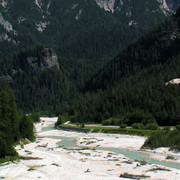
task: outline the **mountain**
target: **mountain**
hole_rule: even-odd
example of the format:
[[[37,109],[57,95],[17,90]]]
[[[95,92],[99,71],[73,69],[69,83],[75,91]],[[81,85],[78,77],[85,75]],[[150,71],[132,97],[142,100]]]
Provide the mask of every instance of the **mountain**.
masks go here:
[[[73,122],[81,122],[79,123],[90,122],[121,125],[122,124],[132,125],[134,123],[141,123],[144,125],[151,123],[157,123],[160,125],[175,125],[180,123],[180,84],[166,84],[171,80],[180,78],[180,8],[177,13],[171,17],[171,18],[155,28],[150,32],[144,35],[136,41],[134,42],[122,51],[113,59],[108,62],[91,78],[86,82],[84,91],[87,93],[77,100],[72,101],[69,105],[65,104],[64,109],[65,110],[59,109],[59,113],[67,112],[64,114],[69,114],[68,118]]]
[[[178,34],[178,25],[175,32],[171,31],[174,26],[174,21],[172,21],[172,25],[168,25],[168,32],[164,31],[169,41],[163,40],[164,32],[159,29],[154,30],[159,35],[150,36],[151,42],[145,36],[139,40],[137,44],[134,42],[141,34],[160,22],[172,13],[162,2],[156,1],[152,2],[147,0],[146,2],[134,1],[123,1],[124,5],[118,1],[109,1],[107,2],[114,2],[114,10],[109,10],[102,5],[107,1],[79,0],[74,1],[70,0],[66,1],[56,0],[49,1],[45,0],[37,1],[10,0],[8,1],[1,1],[0,12],[0,29],[1,35],[0,49],[1,53],[0,60],[0,83],[8,84],[14,89],[18,104],[18,108],[26,112],[36,111],[40,111],[46,114],[54,113],[57,114],[69,107],[69,101],[82,98],[81,93],[88,91],[101,89],[105,90],[109,87],[114,88],[120,84],[124,78],[129,77],[138,72],[144,68],[149,68],[155,63],[157,59],[164,55],[166,61],[170,56],[166,57],[162,47],[168,51],[172,48],[175,52],[177,48],[175,39]],[[137,23],[129,23],[133,20],[139,21]],[[144,43],[150,43],[146,48]],[[143,56],[142,61],[140,56],[142,51]],[[130,52],[136,52],[135,59],[134,54]],[[172,44],[170,49],[168,43]],[[118,11],[118,7],[123,9]],[[132,11],[127,11],[129,7]],[[150,64],[151,56],[153,60]],[[112,59],[116,54],[116,58]],[[152,44],[156,42],[155,46]],[[99,121],[103,119],[102,116]]]
[[[157,63],[166,63],[172,57],[178,55],[180,50],[179,45],[180,40],[179,25],[179,19],[178,21],[179,16],[177,11],[177,14],[157,27],[149,34],[143,35],[140,39],[133,43],[125,49],[118,54],[114,59],[110,61],[94,76],[92,78],[87,84],[87,89],[103,89],[109,87],[115,86],[115,85],[120,83],[123,77],[126,77],[130,75],[134,74],[141,69],[147,68]]]
[[[94,59],[105,57],[110,57],[117,53],[121,49],[128,45],[130,41],[131,41],[140,34],[148,29],[161,22],[166,17],[173,13],[168,7],[165,1],[153,0],[153,4],[151,0],[142,1],[124,0],[91,0],[87,1],[81,0],[68,0],[64,1],[60,0],[30,0],[26,1],[20,0],[2,0],[0,4],[0,53],[3,54],[18,50],[25,47],[36,44],[46,44],[58,51],[61,56]],[[174,2],[170,5],[174,7]]]

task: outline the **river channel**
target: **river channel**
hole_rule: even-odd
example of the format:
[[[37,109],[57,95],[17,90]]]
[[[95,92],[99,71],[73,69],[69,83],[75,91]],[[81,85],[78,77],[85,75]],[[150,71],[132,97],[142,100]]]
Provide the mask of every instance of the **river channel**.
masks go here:
[[[149,156],[141,151],[132,151],[124,149],[115,148],[99,147],[91,147],[81,146],[77,145],[77,139],[75,138],[69,137],[54,137],[52,136],[48,138],[52,138],[56,139],[59,138],[61,141],[57,143],[58,145],[66,147],[77,148],[85,148],[94,149],[100,150],[109,151],[122,154],[127,157],[133,160],[142,161],[144,161],[151,164],[155,164],[164,166],[177,169],[180,169],[180,164],[178,163],[168,162],[164,161],[160,161],[149,158]],[[53,129],[54,125],[51,124],[50,126],[43,128],[42,127],[42,131],[48,131]]]

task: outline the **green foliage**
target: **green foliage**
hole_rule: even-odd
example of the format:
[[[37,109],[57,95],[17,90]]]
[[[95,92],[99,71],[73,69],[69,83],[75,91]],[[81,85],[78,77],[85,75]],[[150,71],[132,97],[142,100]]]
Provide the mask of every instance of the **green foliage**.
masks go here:
[[[112,118],[108,118],[110,119],[104,120],[103,119],[102,124],[105,125],[112,125]]]
[[[124,119],[110,118],[109,119],[103,120],[102,123],[104,125],[118,125],[122,124],[123,120]]]
[[[165,85],[166,82],[180,75],[180,49],[179,32],[180,26],[178,14],[152,30],[150,33],[143,35],[140,39],[133,42],[126,48],[125,47],[140,31],[132,26],[122,25],[116,14],[111,15],[90,2],[89,9],[78,21],[66,21],[70,18],[74,18],[77,14],[74,10],[68,17],[56,9],[57,7],[53,6],[53,17],[59,16],[41,34],[34,30],[35,23],[25,21],[20,23],[21,25],[19,37],[27,45],[33,45],[19,52],[1,59],[0,66],[1,75],[9,75],[13,80],[9,85],[14,89],[18,104],[18,108],[28,113],[32,111],[58,115],[62,114],[61,120],[56,124],[61,124],[64,117],[74,123],[84,123],[89,122],[118,125],[125,124],[130,125],[134,123],[141,123],[144,125],[151,123],[158,123],[158,125],[175,125],[179,123],[180,85]],[[6,127],[1,131],[11,131],[6,143],[10,144],[21,137],[27,136],[31,139],[33,139],[31,132],[27,133],[25,127],[32,127],[32,120],[28,117],[20,115],[13,110],[9,113],[9,105],[2,114],[3,121],[0,127]],[[28,57],[37,57],[37,63],[41,63],[42,49],[52,45],[59,55],[59,69],[56,67],[49,69],[35,71],[28,63]],[[33,6],[31,1],[27,4],[23,3],[29,15],[35,17],[38,12],[36,8],[34,14],[30,11],[29,7]],[[105,63],[104,60],[116,54],[117,50],[121,52],[114,58]],[[22,4],[18,9],[13,2],[13,11],[16,16],[16,11],[23,8]],[[148,27],[151,22],[142,20]],[[32,33],[22,36],[27,30]],[[50,45],[35,45],[38,42]],[[11,100],[11,107],[15,108],[15,104]],[[4,104],[5,108],[9,102],[5,100]],[[8,117],[13,117],[12,121],[7,121]],[[37,117],[32,116],[33,120],[37,121]],[[7,52],[8,48],[3,48]],[[40,15],[37,19],[41,19]]]
[[[120,128],[126,128],[127,126],[127,124],[122,124],[121,123]]]
[[[144,129],[144,125],[141,123],[133,123],[132,126],[134,129]]]
[[[180,130],[180,125],[176,125],[176,128],[179,132]]]
[[[33,123],[31,118],[24,115],[20,115],[17,111],[16,107],[15,98],[12,90],[8,88],[0,87],[0,158],[5,158],[5,156],[17,156],[17,154],[13,147],[14,143],[18,141],[21,138],[27,138],[31,140],[33,140],[34,137],[33,132]]]
[[[59,115],[58,118],[57,122],[55,123],[55,127],[56,127],[66,122],[67,121],[66,117],[65,117],[61,115]]]
[[[174,159],[174,156],[169,156],[169,155],[165,158],[169,160],[169,159],[172,160]]]
[[[171,147],[173,149],[179,150],[180,152],[180,132],[175,130],[167,131],[166,131],[163,130],[159,131],[150,136],[145,142],[143,146],[144,147],[148,147],[153,149],[159,147]]]
[[[61,113],[65,112],[69,114],[72,107],[76,112],[76,116],[73,116],[73,122],[91,122],[107,124],[114,124],[111,118],[116,119],[121,119],[120,124],[124,123],[128,125],[128,126],[134,123],[141,123],[144,125],[152,123],[156,123],[161,126],[174,125],[178,124],[180,121],[179,115],[180,97],[180,85],[166,85],[166,82],[180,76],[180,43],[179,38],[180,34],[179,31],[180,27],[179,18],[173,16],[161,25],[154,29],[149,33],[141,37],[140,39],[133,43],[127,48],[120,52],[118,56],[111,60],[104,66],[91,78],[87,80],[84,89],[85,95],[82,95],[78,98],[70,102],[62,105],[66,108],[60,110]],[[174,33],[175,35],[173,40],[170,39]]]
[[[0,157],[5,157],[6,153],[6,144],[5,140],[2,135],[1,133],[0,138]]]
[[[147,124],[145,128],[149,130],[157,130],[159,128],[158,124],[154,123],[149,123],[151,124]]]
[[[31,115],[21,115],[20,122],[20,132],[23,138],[27,138],[32,141],[34,140],[33,125],[33,121],[31,117]]]
[[[2,158],[0,158],[0,166],[1,164],[1,163],[8,162],[12,161],[13,163],[16,159],[16,161],[20,159],[19,158],[18,156],[6,156]]]
[[[48,12],[47,13],[48,1],[41,3],[43,14],[33,1],[24,2],[23,0],[18,0],[15,2],[8,3],[8,13],[5,8],[1,8],[3,17],[13,25],[13,29],[17,31],[18,35],[16,36],[4,30],[4,28],[0,27],[1,31],[8,35],[12,42],[4,41],[0,43],[0,54],[3,55],[0,59],[0,75],[10,75],[13,81],[11,85],[15,92],[18,103],[18,109],[28,113],[34,111],[49,114],[57,114],[61,113],[71,99],[78,99],[88,81],[107,61],[116,55],[144,32],[154,25],[162,21],[166,16],[160,11],[147,11],[144,9],[159,9],[159,3],[155,1],[152,5],[151,0],[140,2],[126,1],[122,7],[121,12],[117,11],[115,13],[107,12],[102,9],[93,1],[87,1],[79,0],[80,2],[76,8],[71,9],[74,5],[74,0],[68,0],[67,2],[60,0],[51,2]],[[59,70],[55,69],[47,70],[43,72],[35,71],[28,65],[27,58],[32,56],[37,58],[37,62],[40,63],[42,47],[52,47],[58,53],[60,68]],[[132,19],[125,13],[129,11],[128,7],[135,7],[133,11],[133,20],[139,22],[129,26],[127,25]],[[43,17],[46,17],[47,26],[42,33],[37,30],[37,26],[38,22],[44,22]],[[81,10],[84,10],[78,20],[74,19]],[[104,119],[115,116],[110,116],[107,110]],[[13,42],[12,44],[13,39],[17,42],[15,46]],[[25,19],[19,22],[21,16]],[[76,121],[77,117],[73,117],[73,121]],[[99,119],[102,117],[98,113]],[[5,57],[10,54],[12,56]],[[115,71],[112,71],[113,76]],[[92,79],[96,82],[95,78]],[[104,83],[106,78],[103,79]]]
[[[141,123],[145,124],[154,122],[156,121],[153,116],[153,115],[147,112],[145,112],[141,109],[134,109],[136,110],[132,110],[134,111],[128,114],[127,115],[126,117],[128,124],[137,123]]]
[[[33,122],[38,123],[36,122],[40,122],[40,113],[38,112],[32,112],[31,117],[33,121]]]

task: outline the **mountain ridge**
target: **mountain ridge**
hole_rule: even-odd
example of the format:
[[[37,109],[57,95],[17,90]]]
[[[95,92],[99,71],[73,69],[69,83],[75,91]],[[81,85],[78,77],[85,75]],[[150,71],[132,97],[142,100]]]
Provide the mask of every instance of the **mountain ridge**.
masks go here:
[[[99,1],[95,0],[86,1],[78,0],[74,1],[70,0],[66,1],[48,0],[31,0],[27,1],[19,0],[14,1],[12,0],[7,1],[3,0],[0,5],[0,40],[1,52],[6,51],[18,50],[19,49],[30,46],[37,43],[47,44],[56,49],[64,56],[68,56],[68,54],[79,56],[79,54],[83,54],[83,57],[92,59],[94,53],[97,58],[103,57],[101,56],[106,53],[110,57],[128,44],[133,36],[137,36],[154,25],[160,22],[173,12],[167,10],[165,15],[161,7],[162,3],[155,0],[152,5],[149,0],[142,2],[125,1],[113,0],[108,1],[104,0]],[[89,55],[86,49],[80,50],[76,47],[85,46],[88,39],[94,39],[93,35],[101,31],[105,34],[97,42],[94,42],[93,48],[96,44],[96,48],[92,49]],[[104,4],[109,3],[113,5],[116,9],[121,8],[121,10],[107,11],[100,7],[99,3]],[[109,41],[111,42],[111,49],[103,41],[102,43],[104,37],[104,41]],[[133,35],[128,38],[126,31]],[[71,44],[71,38],[75,42]],[[105,45],[105,49],[99,49]],[[86,37],[86,32],[90,32]],[[93,52],[97,49],[98,53]],[[123,1],[123,5],[119,4]],[[114,35],[112,33],[115,28]],[[117,43],[116,39],[120,41]]]

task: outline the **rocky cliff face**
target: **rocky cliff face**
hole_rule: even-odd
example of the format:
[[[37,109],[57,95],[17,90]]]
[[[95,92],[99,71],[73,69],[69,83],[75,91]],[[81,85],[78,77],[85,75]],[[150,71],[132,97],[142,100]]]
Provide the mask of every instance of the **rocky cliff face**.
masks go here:
[[[59,66],[58,59],[57,55],[53,49],[49,48],[44,48],[41,52],[41,54],[40,52],[41,57],[37,57],[33,56],[28,57],[27,60],[28,64],[35,70],[38,70],[43,71],[43,70],[51,68],[56,66],[59,70]]]
[[[126,6],[127,8],[127,4],[131,4],[130,8],[131,6],[132,8],[134,3],[133,0],[95,0],[98,5],[102,8],[107,11],[111,11],[113,13],[117,11],[123,10],[122,9]],[[154,4],[155,2],[155,1],[158,2],[159,4],[160,9],[166,14],[167,12],[165,11],[171,11],[175,12],[178,8],[180,4],[180,0],[155,0],[151,3]],[[147,5],[148,4],[148,0],[146,0]],[[143,5],[143,2],[142,3]]]
[[[98,43],[98,48],[105,42],[114,42],[114,44],[107,46],[105,52],[108,52],[109,46],[113,46],[114,52],[129,41],[129,32],[135,36],[137,35],[136,31],[143,32],[157,24],[162,22],[166,17],[172,14],[166,3],[175,9],[174,5],[176,0],[96,0],[0,0],[0,55],[8,53],[12,50],[15,51],[29,46],[35,44],[46,44],[57,49],[64,56],[68,56],[73,50],[73,56],[75,51],[79,53],[81,58],[88,57],[89,58],[94,57],[95,52],[98,52],[98,58],[104,54],[104,50],[98,49],[93,50],[92,55],[88,52],[81,50],[86,46],[88,39],[98,39],[93,36],[103,31],[105,35],[102,35],[100,43],[93,41],[95,47]],[[82,44],[82,48],[78,46]],[[85,56],[81,55],[84,53]],[[58,49],[60,45],[60,50]]]
[[[117,12],[121,13],[125,11],[125,13],[130,14],[132,17],[132,13],[135,9],[135,8],[139,9],[139,8],[142,4],[142,8],[146,8],[147,11],[151,10],[151,6],[149,5],[149,1],[147,0],[143,2],[142,1],[140,5],[138,1],[137,0],[137,4],[132,0],[95,0],[98,5],[102,8],[107,11],[111,11],[112,13]],[[155,10],[161,10],[166,16],[170,10],[166,3],[166,0],[153,0],[155,1],[151,4],[159,4],[159,9],[156,7],[158,6],[154,6],[154,12]],[[143,5],[146,4],[146,6]],[[168,0],[171,1],[173,0]],[[130,12],[131,10],[131,13]]]

